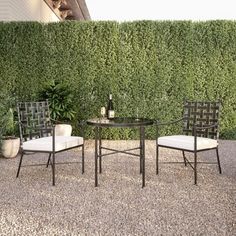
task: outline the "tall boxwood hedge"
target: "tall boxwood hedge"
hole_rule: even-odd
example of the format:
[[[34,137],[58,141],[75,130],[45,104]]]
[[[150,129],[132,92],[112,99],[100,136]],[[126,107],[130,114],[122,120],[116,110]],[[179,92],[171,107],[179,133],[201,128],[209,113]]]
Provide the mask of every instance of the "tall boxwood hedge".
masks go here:
[[[222,100],[221,133],[221,138],[236,138],[236,21],[212,21],[202,22],[180,21],[143,21],[119,23],[115,22],[90,22],[68,22],[45,24],[30,22],[0,23],[0,90],[4,90],[21,101],[38,99],[38,93],[49,80],[57,79],[62,81],[67,80],[71,85],[77,106],[77,119],[86,119],[99,115],[100,107],[106,105],[109,92],[113,93],[116,115],[121,116],[135,116],[137,112],[142,116],[162,120],[171,120],[181,116],[183,99],[198,100],[214,100],[218,99]],[[103,131],[103,138],[137,138],[137,130],[129,130],[112,129]],[[178,127],[166,127],[162,129],[162,134],[170,134],[176,131]],[[150,127],[147,131],[148,138],[155,138],[155,129]],[[85,132],[88,138],[94,137],[92,131],[89,127]]]

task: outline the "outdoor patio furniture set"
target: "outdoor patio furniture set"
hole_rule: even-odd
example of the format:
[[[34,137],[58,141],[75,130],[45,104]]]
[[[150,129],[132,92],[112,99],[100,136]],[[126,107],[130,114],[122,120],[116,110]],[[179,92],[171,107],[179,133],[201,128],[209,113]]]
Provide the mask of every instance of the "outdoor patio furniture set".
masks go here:
[[[142,174],[142,187],[145,187],[145,126],[155,125],[157,128],[156,151],[156,174],[159,173],[159,147],[181,150],[183,155],[183,162],[185,166],[189,165],[194,171],[194,184],[197,184],[197,166],[198,162],[197,153],[209,150],[215,150],[216,154],[219,173],[221,173],[221,169],[218,149],[219,127],[219,122],[220,102],[208,102],[186,101],[184,104],[184,112],[182,118],[171,122],[163,123],[149,119],[141,118],[117,118],[107,121],[100,118],[87,120],[86,124],[94,127],[95,133],[95,186],[98,186],[98,167],[101,174],[102,170],[102,157],[113,154],[120,153],[131,155],[139,157],[140,165],[140,174]],[[22,166],[23,156],[27,154],[40,153],[48,153],[47,167],[50,165],[52,169],[52,184],[55,185],[55,166],[56,164],[55,157],[57,153],[80,147],[82,150],[82,173],[84,173],[84,138],[76,136],[58,136],[55,131],[55,126],[50,118],[49,101],[43,101],[41,102],[22,102],[17,104],[19,123],[21,144],[20,159],[16,177],[18,177]],[[140,132],[140,146],[124,150],[118,150],[108,147],[102,146],[101,131],[103,127],[115,128],[119,127],[128,128],[138,128]],[[174,135],[158,137],[158,131],[161,126],[166,125],[173,125],[182,122],[183,125],[182,135]],[[194,154],[194,161],[192,162],[187,159],[185,153],[189,152]],[[139,150],[138,154],[134,152],[135,150]],[[102,150],[111,151],[104,153]],[[86,123],[80,123],[81,126]]]

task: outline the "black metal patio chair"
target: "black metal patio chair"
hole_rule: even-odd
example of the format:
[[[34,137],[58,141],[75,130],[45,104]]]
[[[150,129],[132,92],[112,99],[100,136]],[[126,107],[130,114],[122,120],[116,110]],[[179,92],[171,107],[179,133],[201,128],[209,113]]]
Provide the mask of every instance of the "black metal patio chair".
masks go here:
[[[66,151],[74,148],[81,147],[82,149],[82,173],[84,173],[84,141],[83,137],[71,136],[57,136],[55,132],[55,126],[50,118],[50,114],[49,105],[48,101],[43,101],[39,102],[19,102],[17,105],[19,125],[21,145],[21,155],[16,177],[19,177],[20,169],[22,165],[23,156],[26,154],[41,153],[48,153],[49,155],[47,165],[51,164],[52,170],[52,182],[55,186],[55,156],[57,153]],[[43,165],[42,163],[37,165]]]
[[[213,162],[218,165],[219,172],[221,175],[221,169],[218,148],[219,128],[219,124],[220,102],[208,102],[186,101],[184,104],[184,112],[183,117],[177,120],[171,122],[163,123],[157,122],[157,128],[156,151],[156,174],[160,173],[159,172],[159,147],[175,149],[182,151],[185,167],[188,164],[193,168],[194,172],[194,184],[197,184],[197,164],[200,163],[197,159],[197,154],[200,152],[210,150],[215,150],[216,152],[217,162]],[[172,125],[177,123],[182,122],[183,127],[182,132],[183,130],[183,135],[174,135],[168,136],[158,137],[158,130],[160,126],[165,125]],[[194,154],[194,161],[190,162],[186,157],[185,152],[189,152]],[[177,163],[175,162],[166,162],[169,163]],[[203,163],[210,163],[208,162],[200,162]]]

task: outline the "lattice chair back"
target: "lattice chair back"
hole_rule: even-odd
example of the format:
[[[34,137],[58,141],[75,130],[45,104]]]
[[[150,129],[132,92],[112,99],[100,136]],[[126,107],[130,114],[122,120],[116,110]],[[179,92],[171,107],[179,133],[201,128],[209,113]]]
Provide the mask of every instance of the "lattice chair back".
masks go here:
[[[45,129],[50,128],[52,125],[50,119],[49,105],[48,101],[42,101],[40,102],[19,102],[17,105],[18,115],[20,134],[21,142],[23,142],[28,140],[40,138],[40,137],[51,136],[51,132],[47,130],[39,130],[43,128]]]
[[[184,106],[184,118],[185,116],[183,127],[183,133],[186,135],[194,135],[194,131],[193,127],[195,123],[198,127],[202,127],[212,125],[219,122],[220,103],[219,101],[215,102],[207,102],[189,101],[185,101]],[[197,130],[197,136],[201,137],[205,137],[214,139],[218,139],[219,137],[219,125],[216,125],[218,126],[209,129]]]

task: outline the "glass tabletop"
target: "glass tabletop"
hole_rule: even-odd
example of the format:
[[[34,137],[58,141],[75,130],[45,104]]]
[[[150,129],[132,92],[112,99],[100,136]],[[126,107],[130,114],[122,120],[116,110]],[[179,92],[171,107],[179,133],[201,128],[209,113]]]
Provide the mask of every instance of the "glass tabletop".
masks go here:
[[[101,127],[130,127],[141,126],[145,126],[152,125],[154,121],[150,119],[145,118],[141,118],[123,117],[118,117],[120,118],[115,118],[110,120],[105,118],[95,118],[87,120],[87,124],[89,125]]]

